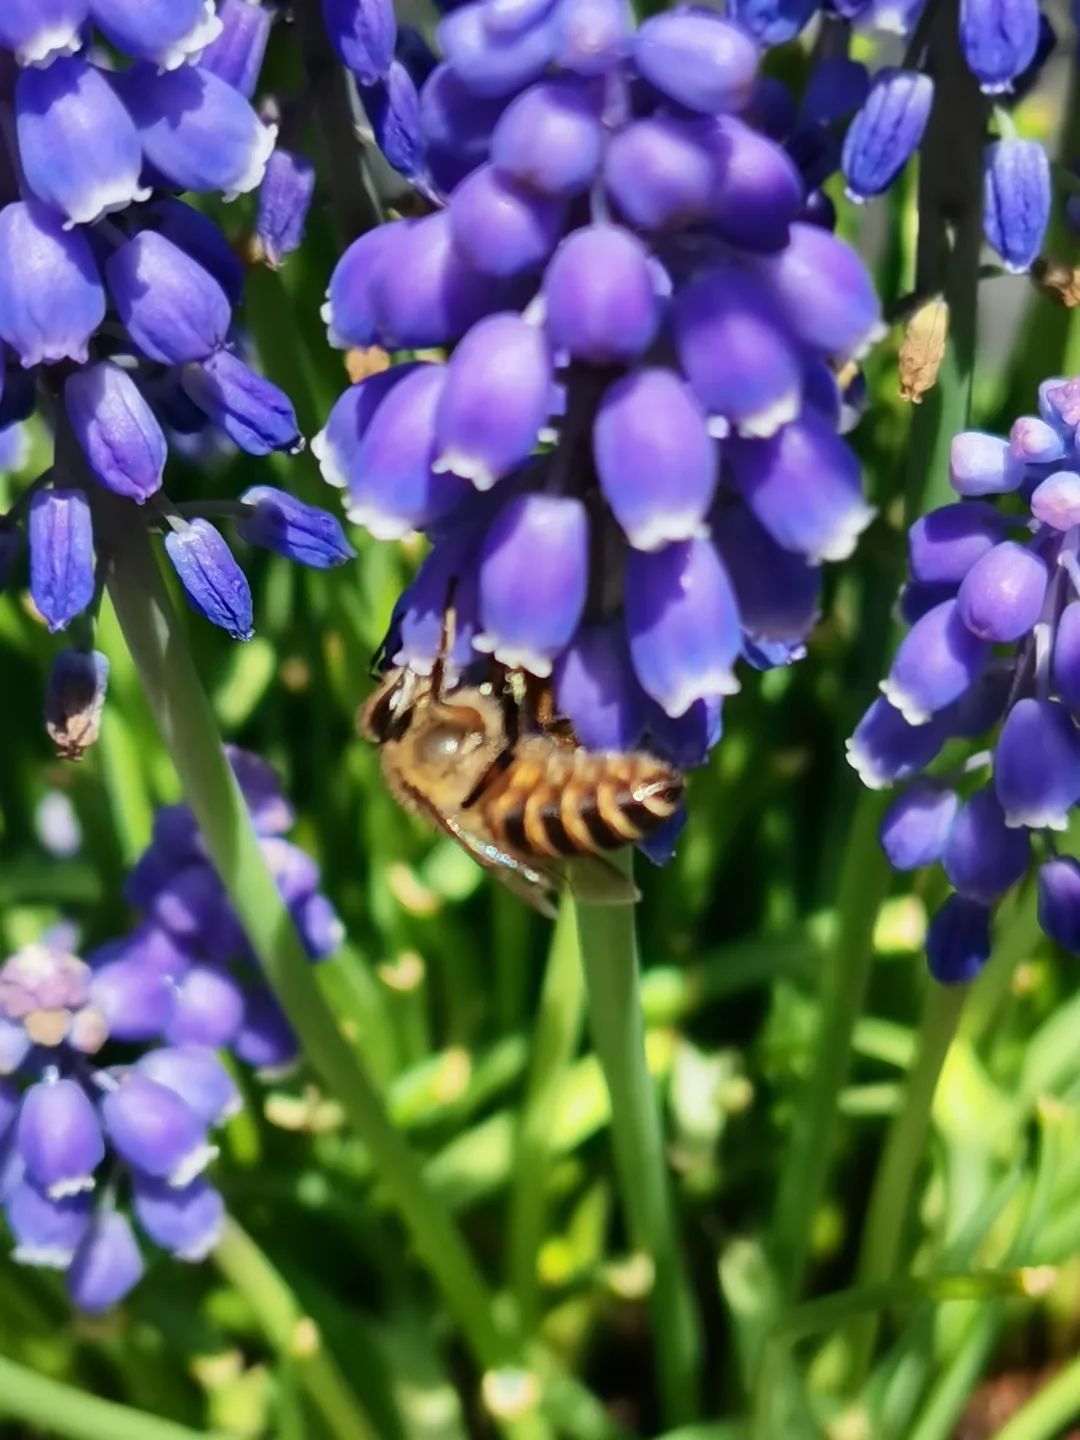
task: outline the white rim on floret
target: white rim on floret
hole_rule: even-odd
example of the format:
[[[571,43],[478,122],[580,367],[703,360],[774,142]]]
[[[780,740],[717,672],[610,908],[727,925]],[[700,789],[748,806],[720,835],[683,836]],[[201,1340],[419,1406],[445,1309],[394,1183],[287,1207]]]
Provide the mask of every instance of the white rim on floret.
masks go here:
[[[360,501],[347,502],[345,511],[347,520],[364,528],[376,539],[386,541],[394,541],[403,539],[412,534],[416,527],[412,522],[400,516],[386,512],[371,502]]]
[[[886,678],[879,683],[879,688],[886,701],[901,714],[902,718],[910,725],[916,727],[927,724],[932,718],[933,712],[929,710],[908,691],[892,679]]]
[[[432,464],[432,471],[436,474],[451,473],[469,482],[478,492],[486,492],[492,488],[500,477],[492,470],[487,462],[476,456],[471,456],[462,451],[449,450],[442,453]]]
[[[262,183],[268,162],[276,146],[278,128],[276,124],[259,122],[259,136],[250,158],[248,167],[234,183],[223,195],[223,200],[228,203],[255,189]]]
[[[727,696],[738,693],[741,688],[740,683],[730,668],[717,667],[687,677],[674,691],[662,699],[654,695],[653,697],[667,716],[672,719],[678,719],[686,715],[698,700]]]
[[[853,554],[859,538],[877,514],[875,507],[860,502],[849,513],[842,527],[824,544],[807,556],[810,563],[837,562],[845,560]]]
[[[177,1258],[189,1263],[202,1263],[217,1245],[222,1238],[224,1227],[223,1217],[219,1216],[201,1235],[196,1237],[183,1247],[173,1252]]]
[[[734,426],[739,434],[750,438],[763,439],[770,437],[787,424],[796,419],[801,409],[802,401],[801,390],[796,388],[775,400],[768,405],[736,421]]]
[[[1070,806],[1063,807],[1060,803],[1052,805],[1048,801],[1043,807],[1026,809],[1021,812],[1004,809],[1004,823],[1010,829],[1028,828],[1035,830],[1065,831],[1068,827]]]
[[[501,663],[509,669],[521,669],[541,679],[549,678],[552,674],[553,662],[551,657],[538,651],[527,645],[502,642],[495,634],[483,633],[476,636],[473,641],[474,648],[481,653],[491,654]]]
[[[207,1143],[200,1143],[189,1152],[168,1175],[167,1182],[171,1188],[180,1189],[184,1188],[200,1175],[219,1154],[218,1146]]]
[[[66,1270],[74,1260],[75,1246],[22,1244],[14,1249],[12,1256],[15,1262],[37,1268],[47,1268],[59,1270]]]
[[[204,9],[188,32],[151,58],[161,71],[172,71],[188,63],[197,63],[205,49],[223,33],[223,23],[215,12],[213,0],[204,0]]]
[[[58,1181],[48,1187],[46,1193],[49,1199],[59,1201],[84,1193],[92,1192],[96,1186],[94,1175],[83,1175]]]
[[[152,187],[142,187],[127,178],[103,183],[89,193],[84,204],[76,211],[68,210],[62,229],[71,230],[77,226],[94,224],[105,216],[126,209],[130,204],[143,202],[149,198],[152,192]]]
[[[853,736],[845,741],[845,754],[848,763],[855,771],[865,788],[877,791],[889,788],[893,783],[892,775],[877,768],[873,755],[865,749],[857,738]]]
[[[310,443],[310,450],[318,463],[323,480],[335,489],[345,489],[347,484],[347,474],[337,450],[330,441],[328,431],[325,427],[313,437]]]
[[[82,36],[79,26],[66,23],[60,23],[50,28],[45,28],[38,32],[31,41],[15,52],[18,63],[23,66],[45,68],[56,59],[75,54],[82,48]]]
[[[352,342],[337,329],[334,322],[332,301],[328,297],[320,309],[320,317],[327,330],[327,340],[331,348],[345,350],[352,348]]]
[[[628,542],[634,550],[649,553],[659,551],[669,544],[696,539],[709,539],[711,534],[709,527],[703,521],[699,507],[683,512],[658,514],[647,521],[631,524],[620,522]]]

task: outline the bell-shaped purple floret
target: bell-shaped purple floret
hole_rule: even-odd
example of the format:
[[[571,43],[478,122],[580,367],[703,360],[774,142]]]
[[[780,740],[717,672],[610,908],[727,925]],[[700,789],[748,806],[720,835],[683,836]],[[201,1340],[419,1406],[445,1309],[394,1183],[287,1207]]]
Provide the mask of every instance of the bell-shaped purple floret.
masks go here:
[[[211,72],[231,85],[249,100],[255,93],[268,42],[274,14],[261,4],[253,4],[248,0],[218,0],[217,15],[222,27],[221,32],[204,50],[199,61],[201,68]]]
[[[994,783],[1008,826],[1060,831],[1067,828],[1069,811],[1080,797],[1080,735],[1066,707],[1053,701],[1025,698],[1014,704],[1001,729],[994,757]]]
[[[320,892],[307,895],[289,909],[309,958],[313,961],[321,961],[329,958],[339,950],[346,936],[344,924],[328,898]]]
[[[151,230],[144,230],[116,250],[106,262],[106,276],[112,300],[131,339],[147,357],[165,364],[182,364],[206,358],[225,341],[231,321],[231,306],[218,280],[176,244]]]
[[[297,250],[302,243],[315,186],[315,171],[310,161],[301,155],[279,148],[270,156],[259,193],[256,235],[267,263],[273,268],[279,267],[287,256]]]
[[[975,979],[989,959],[991,949],[990,928],[990,911],[979,903],[954,894],[948,898],[934,916],[928,928],[926,943],[928,967],[933,978],[943,985],[963,984]]]
[[[712,228],[726,242],[755,251],[770,252],[781,250],[789,241],[791,222],[796,219],[805,201],[805,186],[799,171],[783,148],[734,116],[722,116],[703,127],[703,140],[713,160],[714,175],[709,207]]]
[[[978,791],[961,807],[949,832],[942,861],[946,874],[956,891],[966,898],[988,905],[992,904],[1026,873],[1030,862],[1030,837],[1027,829],[1007,826],[1000,802],[991,786]]]
[[[370,85],[386,76],[394,55],[397,27],[392,0],[322,0],[323,16],[327,34],[339,58],[362,85]]]
[[[887,190],[922,142],[933,101],[934,89],[932,78],[915,71],[889,68],[877,73],[868,96],[849,126],[844,141],[842,165],[848,196],[857,202],[866,200]]]
[[[552,252],[563,228],[566,206],[562,200],[537,193],[491,166],[481,166],[459,184],[451,198],[449,214],[454,245],[467,261],[485,275],[518,275],[541,264]]]
[[[147,61],[162,70],[173,70],[200,56],[203,50],[222,33],[222,25],[215,12],[212,0],[89,0],[91,19],[111,43],[132,59]]]
[[[47,1079],[31,1087],[24,1095],[16,1129],[16,1142],[28,1179],[55,1201],[94,1188],[94,1172],[105,1158],[105,1146],[95,1108],[81,1085],[73,1079]]]
[[[721,416],[746,435],[768,436],[797,416],[802,388],[802,360],[774,303],[754,277],[732,266],[715,264],[677,292],[674,308],[674,335],[679,361],[697,397],[711,414]]]
[[[818,226],[797,222],[791,226],[789,243],[779,254],[754,258],[754,271],[767,287],[792,330],[805,345],[824,356],[840,360],[860,357],[883,332],[880,304],[873,282],[860,256],[846,242]]]
[[[276,451],[294,451],[300,446],[300,435],[295,411],[287,395],[277,386],[253,370],[233,352],[222,349],[201,363],[188,366],[183,373],[182,383],[185,394],[243,450],[250,454],[261,456]]]
[[[538,82],[514,100],[500,117],[491,136],[491,159],[496,171],[543,195],[565,199],[587,190],[597,173],[603,149],[604,133],[596,102],[583,86],[565,78]]]
[[[130,1224],[125,1216],[113,1210],[106,1210],[97,1217],[77,1249],[66,1276],[68,1293],[75,1307],[84,1314],[97,1315],[107,1312],[124,1299],[139,1282],[144,1272],[143,1261]]]
[[[136,1219],[148,1237],[176,1258],[193,1263],[201,1262],[221,1239],[225,1217],[224,1202],[219,1192],[201,1177],[181,1188],[142,1176],[135,1176],[133,1188],[133,1205]]]
[[[227,200],[258,188],[276,139],[276,126],[263,124],[245,97],[218,76],[190,65],[164,74],[145,64],[119,76],[115,83],[138,129],[147,162],[178,189],[201,193],[222,192]]]
[[[51,632],[63,629],[88,606],[94,594],[95,578],[92,519],[89,506],[82,490],[37,490],[30,503],[27,526],[30,551],[30,591],[35,605]]]
[[[813,563],[846,559],[851,554],[859,536],[875,514],[862,497],[860,465],[846,443],[816,413],[810,411],[766,440],[732,440],[726,449],[734,484],[751,511],[779,545],[802,555]]]
[[[909,567],[912,577],[920,583],[934,585],[958,585],[976,563],[1004,538],[1008,527],[1005,519],[996,508],[984,501],[946,505],[919,518],[910,528],[908,540]]]
[[[714,158],[701,139],[700,124],[660,113],[632,122],[612,134],[604,152],[604,179],[607,191],[621,216],[636,226],[651,230],[677,229],[708,217],[716,179]]]
[[[1032,514],[1036,520],[1057,530],[1067,531],[1080,523],[1080,474],[1071,470],[1060,470],[1046,477],[1032,492],[1030,504]]]
[[[318,569],[333,568],[355,557],[355,552],[347,540],[339,521],[325,510],[305,504],[286,492],[271,486],[254,486],[241,495],[242,502],[253,509],[238,522],[237,531],[248,543],[283,555],[299,563]]]
[[[565,350],[575,359],[597,364],[612,364],[630,361],[642,354],[654,340],[660,324],[660,305],[648,251],[630,231],[610,224],[593,224],[573,232],[559,247],[548,266],[543,285],[548,333],[556,350]]]
[[[647,703],[633,670],[624,629],[618,619],[580,628],[569,646],[557,660],[554,672],[554,686],[558,712],[569,719],[581,744],[588,750],[628,752],[638,747],[644,731],[648,712]]]
[[[886,812],[880,827],[880,842],[890,865],[897,871],[909,871],[933,864],[941,859],[958,809],[958,799],[955,792],[934,781],[920,779],[894,800]]]
[[[168,979],[175,979],[183,974],[190,963],[190,956],[177,939],[160,927],[145,922],[118,940],[98,948],[87,959],[94,970],[117,960],[134,960],[146,968],[154,970]]]
[[[445,210],[408,223],[394,235],[394,242],[381,248],[373,264],[368,291],[377,337],[388,348],[423,348],[446,345],[459,339],[474,322],[499,305],[500,292],[491,279],[476,269],[454,245],[450,215]]]
[[[992,663],[976,680],[960,699],[943,712],[951,736],[969,739],[980,738],[1000,722],[1010,701],[1013,684],[1013,666],[1007,661],[1002,663]]]
[[[770,47],[782,44],[795,38],[816,11],[816,5],[810,0],[734,0],[728,13],[761,44]]]
[[[397,384],[418,367],[412,364],[403,364],[376,373],[349,387],[338,399],[332,408],[325,427],[311,441],[311,450],[319,464],[323,480],[336,488],[345,489],[356,472],[356,465],[362,440],[381,402]]]
[[[179,530],[170,530],[165,539],[165,548],[192,607],[237,640],[249,640],[253,634],[253,611],[250,587],[225,540],[210,522],[200,517],[192,520]]]
[[[634,40],[634,58],[639,72],[658,90],[687,109],[710,114],[741,109],[748,99],[757,75],[758,49],[746,32],[717,15],[701,10],[687,8],[652,16],[641,25]]]
[[[989,644],[974,635],[963,623],[954,600],[949,600],[937,606],[916,622],[900,644],[888,675],[880,687],[887,700],[913,725],[922,725],[962,695],[984,669],[990,654]]]
[[[742,635],[736,597],[728,574],[711,539],[692,539],[650,554],[633,550],[628,557],[624,584],[626,629],[634,668],[643,689],[672,719],[684,715],[696,701],[721,697],[739,690],[733,667],[742,649]]]
[[[378,539],[397,539],[444,517],[460,502],[468,488],[467,482],[452,474],[433,472],[436,456],[435,429],[437,410],[447,379],[447,366],[422,365],[396,384],[382,400],[372,420],[368,424],[349,473],[346,506],[349,519],[365,528]]]
[[[628,0],[563,0],[553,11],[555,42],[555,63],[559,68],[583,76],[599,76],[611,71],[628,55],[634,21]]]
[[[105,316],[105,293],[88,240],[82,231],[65,229],[62,217],[38,201],[9,203],[0,213],[0,337],[16,351],[24,367],[70,359],[82,364],[87,360],[89,340]]]
[[[420,675],[429,675],[443,652],[444,620],[448,604],[452,602],[454,613],[454,636],[449,658],[451,670],[461,670],[476,658],[471,644],[479,628],[476,565],[483,532],[471,525],[456,528],[438,541],[425,559],[413,581],[400,597],[394,615],[397,648],[391,650],[390,659],[394,664],[406,666]]]
[[[136,1062],[138,1072],[174,1091],[208,1126],[215,1126],[238,1112],[241,1107],[241,1096],[229,1072],[213,1049],[198,1044],[151,1049]]]
[[[396,58],[391,64],[386,78],[362,89],[362,99],[377,145],[388,163],[407,179],[416,180],[425,169],[425,148],[421,125],[420,100],[416,84],[407,66]]]
[[[473,644],[511,668],[520,667],[541,678],[551,674],[553,660],[569,644],[580,622],[587,594],[589,525],[584,505],[575,498],[530,493],[509,501],[499,512],[484,538],[479,563],[479,597],[482,631]]]
[[[268,1074],[283,1071],[295,1062],[299,1053],[299,1043],[284,1014],[271,993],[264,985],[247,992],[246,997],[244,1021],[231,1046],[237,1058],[257,1071]]]
[[[114,493],[141,503],[160,488],[167,457],[167,442],[158,421],[130,375],[114,363],[105,362],[71,373],[64,388],[64,407],[73,432],[96,480]]]
[[[743,631],[754,642],[801,646],[818,618],[822,568],[809,563],[801,556],[782,548],[744,505],[732,504],[720,509],[714,521],[715,540],[734,587]]]
[[[1061,701],[1071,710],[1080,711],[1080,601],[1074,600],[1064,608],[1058,620],[1054,637],[1052,657],[1053,686]]]
[[[1031,550],[1013,541],[1005,541],[993,547],[975,562],[964,578],[957,596],[958,613],[968,629],[978,636],[993,643],[1013,643],[1029,632],[1040,617],[1048,583],[1048,573],[1045,561]]]
[[[950,448],[950,484],[955,491],[964,496],[977,496],[1006,493],[1018,488],[1023,478],[1023,466],[1017,463],[1010,454],[1008,440],[976,430],[958,433],[953,439]]]
[[[91,1223],[92,1203],[89,1195],[85,1193],[52,1200],[25,1178],[15,1183],[4,1201],[4,1214],[15,1241],[14,1259],[19,1263],[64,1270],[71,1262]]]
[[[79,58],[59,58],[45,69],[30,68],[20,72],[15,89],[15,114],[20,159],[28,187],[36,198],[62,213],[71,224],[91,224],[109,212],[123,208],[150,193],[139,185],[143,159],[138,133],[128,113],[101,70]]]
[[[0,48],[11,50],[20,66],[43,66],[60,56],[73,54],[81,48],[83,41],[82,31],[88,12],[88,0],[5,0],[0,7]]]
[[[1011,90],[1013,81],[1027,69],[1035,55],[1039,37],[1039,0],[960,0],[960,39],[966,62],[985,93],[993,94]]]
[[[1038,922],[1045,935],[1054,942],[1074,954],[1080,954],[1080,863],[1072,857],[1053,857],[1038,869]]]
[[[90,986],[90,1001],[105,1017],[110,1038],[123,1042],[144,1042],[161,1036],[169,1023],[174,1007],[173,981],[169,975],[132,955],[110,961],[96,968]]]
[[[173,1090],[135,1071],[128,1071],[102,1101],[102,1116],[109,1141],[120,1157],[142,1174],[167,1181],[170,1186],[182,1187],[189,1184],[213,1158],[215,1151],[207,1142],[205,1124]]]
[[[329,344],[338,349],[370,346],[378,336],[372,301],[371,285],[377,258],[387,250],[392,251],[409,226],[407,221],[395,221],[374,227],[353,241],[339,259],[332,274],[321,316],[327,327]]]
[[[539,77],[554,57],[558,35],[549,17],[541,15],[534,22],[503,28],[488,23],[488,7],[483,0],[474,0],[456,8],[441,21],[437,34],[439,48],[467,88],[482,98],[509,95]]]
[[[632,547],[651,552],[673,541],[688,540],[701,530],[716,486],[718,465],[717,447],[709,433],[705,414],[686,384],[673,371],[656,368],[635,371],[614,382],[605,392],[598,410],[593,433],[594,456],[602,492]]]
[[[159,194],[143,211],[149,222],[148,228],[163,236],[196,261],[217,280],[232,305],[239,305],[243,300],[245,277],[244,268],[221,229],[207,216],[173,196]],[[244,5],[250,0],[239,0]]]
[[[242,988],[225,967],[194,962],[176,986],[175,998],[165,1036],[170,1045],[198,1045],[220,1048],[230,1043],[242,1020],[244,1005]]]
[[[988,146],[985,157],[983,222],[985,238],[1011,272],[1022,273],[1029,269],[1040,253],[1050,218],[1052,194],[1050,164],[1045,148],[1037,141],[1007,138]]]
[[[157,859],[159,871],[151,888],[135,890],[129,885],[129,898],[151,913],[155,921],[183,940],[192,941],[209,932],[219,923],[224,899],[224,890],[214,870],[200,858],[179,865],[171,856],[144,852],[144,859]],[[137,874],[133,871],[130,880]]]
[[[503,313],[483,319],[468,332],[451,359],[435,417],[436,471],[451,471],[484,491],[523,462],[533,451],[551,409],[553,376],[550,352],[543,332],[514,313]]]

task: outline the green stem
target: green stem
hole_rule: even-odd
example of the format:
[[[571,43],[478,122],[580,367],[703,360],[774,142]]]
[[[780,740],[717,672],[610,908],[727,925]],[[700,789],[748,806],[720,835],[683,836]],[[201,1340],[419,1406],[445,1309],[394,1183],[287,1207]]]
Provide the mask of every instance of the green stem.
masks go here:
[[[228,1220],[223,1237],[214,1251],[214,1260],[224,1276],[248,1302],[265,1337],[298,1382],[336,1440],[378,1440],[378,1432],[327,1350],[314,1321],[307,1315],[288,1286],[253,1240],[233,1220]]]
[[[631,1244],[653,1261],[653,1282],[650,1297],[662,1411],[669,1427],[696,1419],[701,1397],[701,1342],[694,1302],[678,1238],[673,1197],[668,1176],[658,1099],[646,1062],[633,906],[597,906],[578,902],[577,915],[592,1040],[609,1090],[616,1171]]]
[[[860,1288],[887,1282],[894,1274],[915,1176],[925,1156],[933,1100],[949,1047],[957,1030],[968,987],[942,987],[931,982],[924,1004],[918,1032],[914,1063],[907,1077],[900,1109],[891,1123],[875,1175],[863,1228],[856,1280]],[[850,1370],[853,1387],[857,1387],[865,1376],[877,1336],[879,1315],[872,1313],[852,1332]]]
[[[538,1256],[546,1224],[555,1117],[571,1061],[580,1041],[584,1012],[584,990],[572,907],[567,901],[562,908],[552,939],[536,1021],[528,1081],[516,1134],[512,1192],[510,1199],[508,1260],[511,1283],[518,1305],[524,1332],[534,1334],[539,1316]]]
[[[0,1415],[23,1423],[45,1434],[67,1440],[229,1440],[222,1432],[206,1430],[195,1431],[172,1421],[109,1401],[33,1372],[5,1358],[0,1358]]]
[[[792,1123],[789,1144],[779,1186],[773,1229],[773,1251],[782,1284],[790,1297],[800,1293],[806,1271],[812,1222],[823,1195],[834,1148],[838,1118],[837,1100],[848,1076],[854,1027],[861,1014],[873,959],[873,932],[879,906],[888,886],[888,868],[876,839],[883,802],[880,794],[864,791],[856,805],[841,868],[835,911],[839,918],[833,944],[825,945],[820,996],[821,1018],[812,1071],[804,1087],[798,1112]]]
[[[388,1119],[372,1081],[325,1004],[316,977],[265,862],[240,791],[224,755],[216,723],[145,531],[130,528],[117,534],[108,586],[115,610],[167,749],[171,754],[211,856],[276,995],[296,1031],[310,1064],[342,1105],[354,1129],[368,1149],[380,1179],[410,1229],[417,1248],[482,1367],[497,1366],[510,1358],[513,1351],[494,1319],[491,1296],[455,1224],[424,1182],[420,1165]]]
[[[1072,1361],[1014,1415],[997,1434],[997,1440],[1054,1440],[1065,1433],[1066,1427],[1080,1416],[1080,1357]]]

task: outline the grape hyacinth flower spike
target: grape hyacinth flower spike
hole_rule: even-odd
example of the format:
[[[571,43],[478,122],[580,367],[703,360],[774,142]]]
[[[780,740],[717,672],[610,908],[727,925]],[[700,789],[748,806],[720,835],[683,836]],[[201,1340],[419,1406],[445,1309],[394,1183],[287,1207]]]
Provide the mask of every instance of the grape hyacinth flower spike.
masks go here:
[[[95,608],[112,559],[139,527],[164,531],[166,552],[193,606],[236,637],[252,634],[251,593],[240,565],[215,522],[168,491],[169,444],[219,434],[253,455],[295,450],[302,442],[289,398],[248,365],[236,316],[243,299],[244,273],[223,232],[177,193],[239,195],[261,186],[277,135],[251,105],[272,12],[256,3],[215,7],[206,0],[95,0],[92,5],[7,0],[0,21],[3,100],[14,120],[4,131],[0,183],[0,442],[40,404],[55,440],[55,459],[0,520],[6,583],[21,535],[28,541],[30,597],[50,631],[77,626],[78,651],[88,654]],[[208,501],[213,516],[235,519],[245,541],[319,568],[339,564],[353,554],[335,518],[263,485],[245,499]],[[263,204],[265,253],[276,262],[296,244],[306,202],[302,172],[293,184],[279,168]],[[118,63],[106,67],[97,40],[112,46]]]
[[[347,514],[380,539],[424,531],[433,547],[417,579],[400,600],[386,648],[387,663],[428,675],[438,660],[442,611],[453,594],[455,676],[518,670],[551,687],[580,739],[647,748],[680,767],[703,763],[719,734],[721,705],[738,687],[738,659],[763,667],[799,657],[816,618],[821,563],[847,555],[873,513],[862,497],[858,465],[838,431],[841,395],[836,373],[865,352],[883,330],[877,298],[863,263],[845,242],[804,217],[807,185],[793,156],[757,122],[758,49],[745,30],[711,11],[683,8],[634,24],[626,4],[591,6],[588,26],[571,0],[508,12],[492,0],[472,0],[445,15],[437,35],[444,59],[420,82],[411,152],[423,161],[416,183],[437,209],[362,234],[338,261],[323,314],[334,347],[445,348],[448,359],[411,360],[358,381],[342,395],[313,446],[326,480],[342,490]]]
[[[1040,387],[1038,413],[1017,418],[1006,439],[968,431],[952,439],[951,480],[959,498],[917,520],[909,534],[909,575],[901,605],[912,620],[876,699],[849,742],[849,758],[867,785],[879,789],[910,779],[884,816],[880,838],[891,865],[903,871],[940,863],[954,891],[931,922],[926,947],[932,974],[945,984],[971,980],[989,957],[992,912],[1003,896],[1037,867],[1040,924],[1049,938],[1080,954],[1080,888],[1076,860],[1057,854],[1057,836],[1066,829],[1080,797],[1080,474],[1077,463],[1080,381],[1053,377]]]

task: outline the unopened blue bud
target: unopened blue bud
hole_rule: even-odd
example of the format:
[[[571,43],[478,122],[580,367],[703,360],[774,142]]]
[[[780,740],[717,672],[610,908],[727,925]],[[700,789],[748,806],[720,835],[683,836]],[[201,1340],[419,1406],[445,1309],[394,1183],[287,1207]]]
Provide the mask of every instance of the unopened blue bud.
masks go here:
[[[76,1251],[66,1277],[68,1292],[76,1308],[86,1314],[96,1315],[109,1311],[129,1294],[142,1277],[144,1269],[142,1258],[129,1222],[125,1216],[115,1211],[107,1210],[98,1215]]]
[[[274,269],[280,265],[285,256],[297,250],[302,242],[315,185],[315,169],[305,157],[278,148],[270,157],[260,189],[256,233],[267,261]]]
[[[28,521],[28,534],[30,550],[30,591],[35,605],[51,631],[62,630],[89,605],[94,593],[95,581],[92,520],[89,506],[82,491],[69,489],[39,490],[31,500]]]
[[[462,181],[451,197],[449,208],[452,239],[460,254],[476,269],[487,275],[512,276],[535,268],[551,254],[563,230],[566,206],[562,200],[534,192],[511,177],[502,175],[491,165],[482,165]]]
[[[393,60],[386,78],[362,89],[362,98],[377,144],[390,165],[407,179],[416,179],[424,168],[424,143],[421,124],[419,91],[409,71],[400,61]]]
[[[437,34],[440,49],[467,89],[480,97],[498,97],[513,93],[540,76],[554,58],[557,42],[555,27],[541,5],[536,16],[513,27],[500,28],[489,23],[492,18],[485,0],[472,0],[447,15],[440,23]]]
[[[666,96],[689,109],[710,114],[740,109],[749,97],[757,73],[758,49],[746,32],[715,14],[689,8],[652,16],[641,25],[634,40],[634,57],[641,74]]]
[[[927,935],[927,958],[931,976],[941,984],[950,985],[967,983],[976,977],[989,959],[991,947],[990,932],[990,912],[985,906],[957,895],[951,895],[931,920]]]
[[[633,19],[627,0],[564,0],[555,9],[553,16],[555,43],[555,63],[560,69],[584,76],[602,75],[618,66],[629,53]]]
[[[210,273],[176,244],[152,230],[144,230],[116,250],[106,262],[106,275],[111,297],[132,340],[147,357],[165,364],[182,364],[207,357],[224,342],[231,320],[231,308],[224,290]]]
[[[249,99],[254,95],[264,59],[272,22],[272,12],[258,0],[218,0],[217,16],[222,28],[217,38],[204,50],[199,62],[201,69],[214,73]]]
[[[842,164],[848,197],[858,202],[879,194],[890,186],[921,143],[933,103],[934,88],[931,78],[913,70],[887,69],[877,75],[866,100],[853,119],[845,137]]]
[[[769,47],[785,43],[795,38],[805,26],[817,8],[813,0],[734,0],[730,10],[732,17],[748,30],[761,45]]]
[[[1032,63],[1038,45],[1040,32],[1038,0],[960,0],[960,39],[965,58],[983,91],[991,94],[1011,90],[1013,81]]]
[[[64,388],[65,409],[73,431],[94,477],[108,490],[141,503],[160,488],[167,457],[167,443],[157,419],[129,374],[109,361],[72,373]]]
[[[326,511],[303,503],[282,490],[267,486],[255,486],[243,493],[241,500],[254,509],[238,523],[238,531],[247,542],[276,552],[305,565],[320,569],[332,568],[354,558],[355,552],[346,539],[339,521]]]
[[[170,531],[165,540],[166,549],[191,604],[213,623],[223,628],[235,639],[248,641],[254,633],[251,593],[247,581],[222,536],[208,521],[197,517],[181,530]]]
[[[845,119],[864,104],[870,91],[870,78],[866,65],[845,55],[838,55],[818,62],[812,71],[802,95],[799,116],[804,124],[829,125]]]
[[[958,585],[977,561],[1005,538],[1007,522],[997,509],[988,503],[976,500],[946,505],[919,518],[911,527],[908,540],[908,556],[912,578],[924,584]]]
[[[1031,550],[1013,541],[1003,541],[978,559],[964,577],[957,596],[958,612],[969,631],[994,643],[1013,643],[1029,633],[1040,616],[1049,578],[1046,562]]]
[[[244,1009],[244,991],[225,966],[197,963],[191,966],[177,985],[174,1006],[165,1037],[171,1046],[196,1045],[217,1049],[229,1046],[241,1023]]]
[[[182,379],[183,387],[190,399],[242,449],[252,455],[264,455],[274,451],[295,451],[301,443],[295,411],[289,399],[276,385],[256,373],[231,351],[220,350],[201,364],[186,367]]]
[[[1019,273],[1027,271],[1040,253],[1050,216],[1051,202],[1051,180],[1049,158],[1040,142],[1009,138],[995,142],[986,149],[984,177],[984,231],[987,241],[1003,260],[1007,269]]]
[[[60,58],[45,69],[34,68],[21,71],[15,89],[15,110],[20,160],[29,189],[40,200],[60,211],[73,224],[91,224],[107,213],[148,197],[149,191],[139,186],[143,160],[138,133],[126,110],[101,70],[79,58]]]
[[[204,1260],[221,1238],[225,1216],[224,1203],[220,1193],[200,1177],[181,1188],[136,1174],[133,1187],[134,1215],[149,1238],[179,1259],[194,1263]]]
[[[87,360],[89,340],[105,317],[105,294],[89,242],[81,230],[65,230],[62,217],[38,201],[13,202],[0,211],[0,337],[15,350],[25,367],[68,359],[83,363]]]
[[[255,190],[262,180],[276,137],[276,127],[262,123],[245,97],[218,76],[191,65],[163,74],[144,64],[117,76],[115,82],[139,132],[146,158],[159,173],[179,189],[200,192],[222,192],[226,199]]]
[[[633,224],[652,230],[679,228],[708,216],[717,174],[714,159],[702,142],[698,124],[660,113],[631,122],[611,135],[604,150],[604,179],[608,191],[620,214]],[[496,141],[503,126],[534,91],[530,91],[512,106],[496,131]],[[567,157],[584,155],[572,135],[573,150]],[[583,167],[586,185],[591,178],[591,167]],[[594,145],[599,152],[599,134]]]
[[[387,76],[394,54],[397,30],[392,0],[322,0],[323,15],[327,33],[339,58],[362,85],[371,85]]]
[[[556,350],[567,350],[572,357],[596,364],[620,363],[637,358],[653,342],[660,324],[660,305],[648,252],[640,240],[627,229],[609,224],[594,224],[577,229],[560,244],[546,270],[543,289],[548,333]]]
[[[82,30],[87,18],[88,0],[5,0],[0,7],[0,47],[12,51],[19,65],[44,66],[57,57],[76,53],[82,46]]]
[[[605,135],[594,98],[582,84],[566,79],[539,81],[515,99],[496,123],[491,136],[491,158],[497,170],[544,194],[566,197],[585,191],[599,168]]]
[[[23,1098],[17,1124],[16,1143],[28,1177],[51,1199],[57,1200],[93,1189],[95,1171],[105,1158],[105,1146],[95,1109],[81,1084],[72,1079],[47,1079],[31,1087]]]

